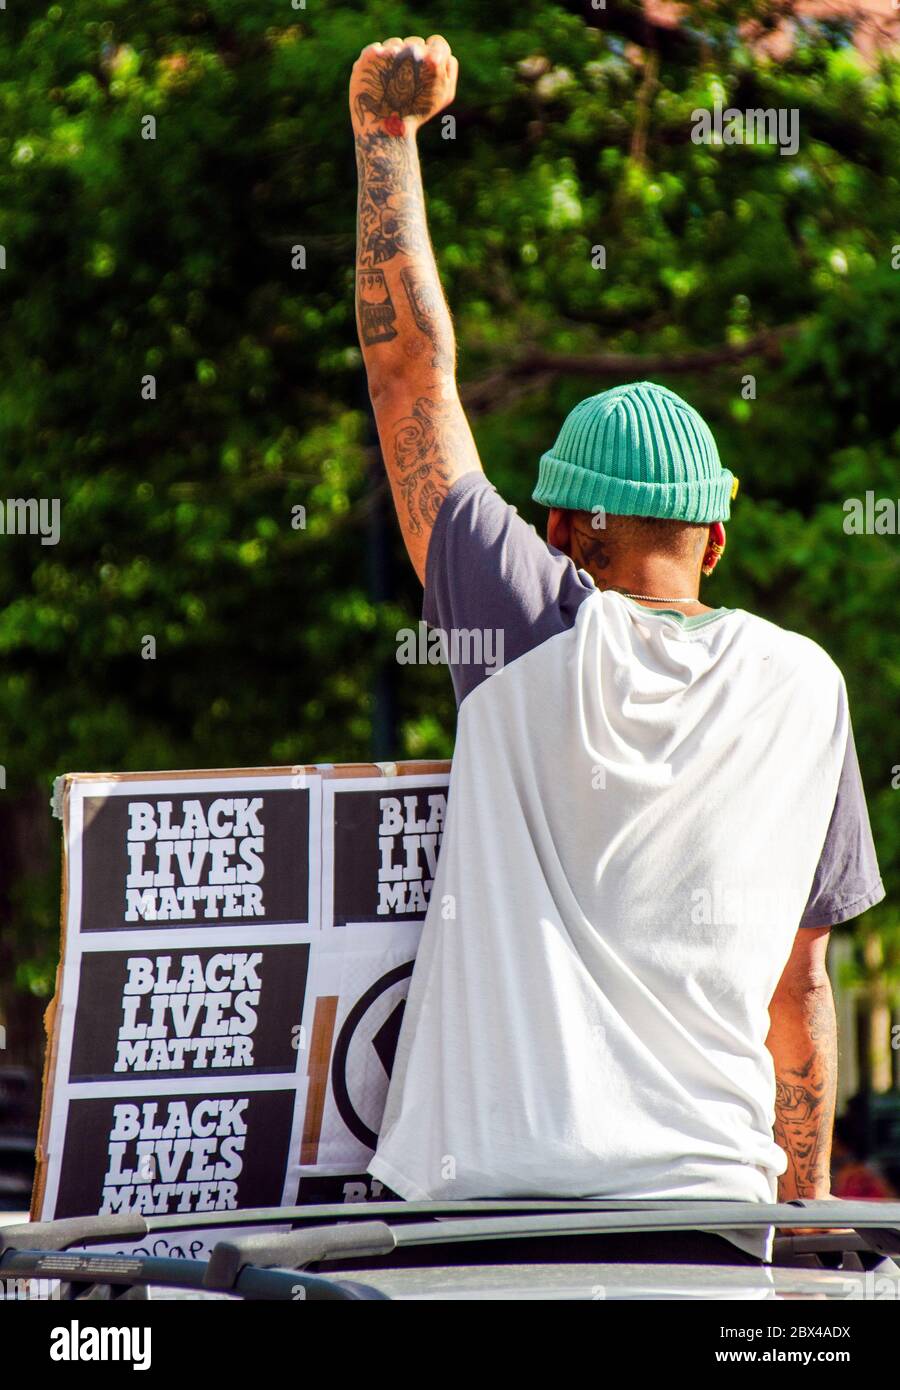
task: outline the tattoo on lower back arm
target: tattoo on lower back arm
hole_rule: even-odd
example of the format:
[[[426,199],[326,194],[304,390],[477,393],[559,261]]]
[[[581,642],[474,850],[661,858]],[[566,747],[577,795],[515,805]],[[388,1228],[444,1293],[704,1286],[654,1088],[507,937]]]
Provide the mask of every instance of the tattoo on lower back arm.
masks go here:
[[[834,1007],[829,990],[828,995],[812,1004],[807,1022],[807,1030],[814,1049],[800,1066],[781,1069],[776,1078],[774,1138],[787,1157],[788,1169],[781,1180],[800,1197],[813,1197],[828,1189],[831,1139],[833,1123],[836,1075],[836,1041]]]
[[[821,1079],[794,1074],[798,1079],[778,1079],[776,1083],[775,1120],[774,1132],[775,1140],[785,1153],[788,1161],[788,1174],[792,1179],[798,1196],[812,1196],[818,1191],[823,1180],[827,1180],[827,1172],[823,1171],[823,1155],[827,1150],[825,1128],[825,1085]],[[811,1071],[812,1059],[806,1070]]]

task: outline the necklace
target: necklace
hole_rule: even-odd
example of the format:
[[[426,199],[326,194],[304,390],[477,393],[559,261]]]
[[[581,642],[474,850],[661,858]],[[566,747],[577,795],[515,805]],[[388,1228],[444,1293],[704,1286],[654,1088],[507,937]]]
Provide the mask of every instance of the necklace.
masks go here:
[[[683,597],[665,598],[623,591],[618,591],[624,596],[634,600],[650,601],[655,602],[685,604],[699,602],[695,597]]]

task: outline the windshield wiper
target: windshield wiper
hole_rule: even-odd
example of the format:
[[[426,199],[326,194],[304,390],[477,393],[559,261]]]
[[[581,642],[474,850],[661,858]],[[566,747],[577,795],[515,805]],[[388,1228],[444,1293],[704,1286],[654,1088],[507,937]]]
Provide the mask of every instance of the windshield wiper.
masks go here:
[[[251,1234],[220,1241],[215,1246],[209,1260],[203,1282],[205,1289],[228,1290],[234,1286],[242,1269],[249,1265],[264,1268],[278,1267],[292,1269],[301,1269],[313,1263],[391,1254],[397,1245],[395,1231],[382,1220],[354,1224],[314,1227],[282,1234]]]

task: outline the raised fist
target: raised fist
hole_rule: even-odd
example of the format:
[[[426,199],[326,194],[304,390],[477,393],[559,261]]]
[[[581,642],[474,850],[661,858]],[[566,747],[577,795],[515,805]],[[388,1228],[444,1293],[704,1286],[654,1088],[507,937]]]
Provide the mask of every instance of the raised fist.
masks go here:
[[[388,134],[399,136],[423,124],[449,104],[455,95],[458,63],[445,39],[434,34],[426,41],[416,36],[372,44],[364,48],[352,70],[350,86],[350,106],[353,123],[357,128],[379,124]]]

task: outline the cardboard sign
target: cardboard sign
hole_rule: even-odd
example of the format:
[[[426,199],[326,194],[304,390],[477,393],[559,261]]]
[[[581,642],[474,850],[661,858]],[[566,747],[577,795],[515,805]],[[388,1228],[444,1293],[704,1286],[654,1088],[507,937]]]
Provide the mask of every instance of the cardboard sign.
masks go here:
[[[247,1208],[379,1198],[381,1187],[365,1173],[377,1138],[421,927],[430,900],[446,813],[449,763],[409,763],[111,776],[74,774],[61,779],[64,858],[61,960],[55,998],[48,1013],[49,1038],[32,1217],[45,1220],[100,1212],[161,1216],[221,1212],[227,1230],[229,1213]],[[159,1237],[169,1249],[195,1253],[209,1239],[209,1228]]]

